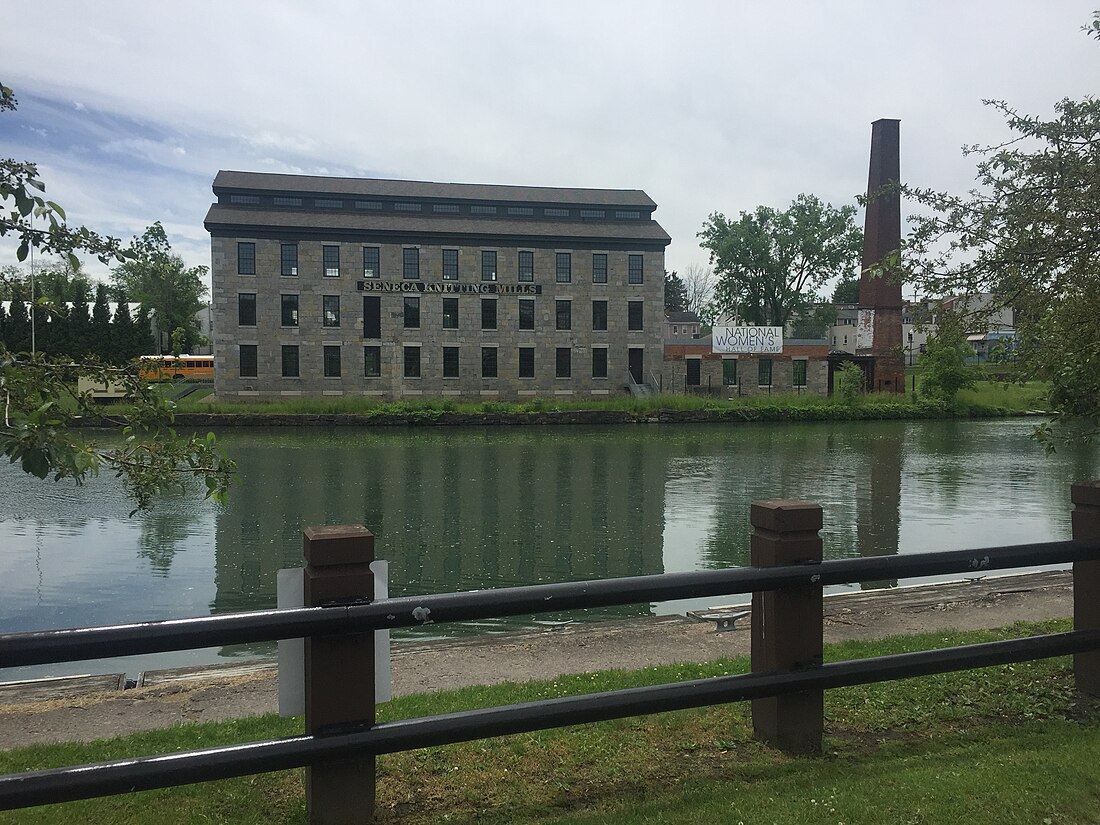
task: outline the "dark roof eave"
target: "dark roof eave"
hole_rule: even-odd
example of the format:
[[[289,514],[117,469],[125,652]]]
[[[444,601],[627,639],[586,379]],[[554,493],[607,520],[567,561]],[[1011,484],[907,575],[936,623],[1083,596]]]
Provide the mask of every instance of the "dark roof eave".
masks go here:
[[[280,217],[284,222],[276,223],[263,219],[238,221],[228,220],[233,216],[244,216],[257,213],[214,205],[210,208],[203,225],[210,234],[233,236],[296,234],[332,238],[349,235],[404,238],[425,237],[484,239],[488,237],[504,238],[548,240],[559,239],[597,245],[604,243],[631,243],[666,246],[671,243],[671,237],[653,220],[640,225],[649,230],[646,234],[624,234],[623,229],[638,229],[639,225],[611,223],[547,223],[536,221],[504,221],[489,219],[477,219],[456,221],[437,217],[415,219],[397,218],[373,225],[355,224],[346,217],[371,218],[366,215],[345,216],[342,225],[325,220],[314,223],[287,221],[288,215],[302,213],[259,213],[261,218]],[[601,233],[584,232],[595,227],[605,228],[610,231]],[[311,217],[333,218],[322,213],[304,213]]]

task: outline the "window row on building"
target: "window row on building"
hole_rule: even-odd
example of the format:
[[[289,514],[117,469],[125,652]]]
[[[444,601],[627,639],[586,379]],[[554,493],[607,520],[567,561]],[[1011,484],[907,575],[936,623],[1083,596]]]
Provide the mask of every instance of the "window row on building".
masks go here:
[[[381,338],[382,296],[363,296],[363,338]],[[416,295],[401,296],[402,305],[401,316],[403,329],[421,329],[422,323],[422,304],[428,300]],[[293,328],[301,325],[300,294],[280,294],[280,326]],[[519,330],[536,330],[536,299],[522,297],[516,301],[517,306],[515,317],[508,320]],[[341,295],[321,295],[321,327],[336,328],[341,327]],[[257,327],[257,293],[238,293],[238,327]],[[460,329],[459,297],[442,297],[441,312],[437,317],[439,329]],[[499,298],[480,298],[480,330],[494,330],[500,329]],[[554,299],[554,329],[560,331],[573,330],[573,299]],[[607,298],[591,300],[591,331],[607,331],[609,315]],[[644,299],[626,300],[627,331],[643,331]]]
[[[484,379],[500,378],[499,346],[481,345],[478,364],[463,363],[460,345],[442,345],[440,356],[441,374],[444,379],[464,377],[464,370],[478,369],[477,375]],[[344,378],[343,354],[345,347],[339,344],[321,345],[322,375],[327,378]],[[423,377],[422,359],[425,347],[419,344],[401,346],[401,373],[403,378],[416,379]],[[516,348],[516,359],[509,367],[518,379],[534,379],[536,375],[536,346],[521,346]],[[259,378],[259,346],[255,344],[239,344],[239,377],[244,378]],[[285,378],[301,378],[301,345],[284,345],[280,347],[281,376]],[[366,344],[363,348],[362,373],[363,378],[377,378],[382,376],[382,346]],[[571,347],[556,347],[554,351],[554,377],[563,379],[574,378],[575,353]],[[608,346],[592,346],[586,365],[593,379],[606,379],[608,375]]]
[[[430,203],[419,201],[389,201],[349,198],[311,197],[280,195],[271,197],[249,194],[230,194],[229,203],[235,206],[271,206],[285,208],[312,208],[320,210],[343,210],[431,214],[448,216],[462,214],[477,216],[539,217],[593,219],[640,220],[643,216],[642,210],[599,207],[575,208],[552,206],[516,206],[484,204]]]
[[[237,241],[237,275],[252,276],[257,275],[256,241]],[[406,280],[421,280],[421,247],[404,245],[401,250],[401,279]],[[376,279],[397,274],[382,271],[380,246],[363,246],[362,251],[362,278]],[[327,277],[339,277],[341,273],[340,246],[336,244],[322,244],[320,275]],[[438,271],[442,280],[460,280],[459,248],[442,248]],[[280,243],[280,275],[295,278],[299,273],[298,243]],[[571,283],[574,276],[574,253],[557,251],[554,255],[554,278],[556,283]],[[480,253],[480,267],[479,274],[481,282],[494,282],[498,280],[498,250],[482,249]],[[517,252],[516,270],[518,282],[534,282],[536,277],[535,254],[529,250],[521,250]],[[591,253],[591,283],[608,283],[608,253]],[[643,284],[643,254],[628,254],[627,259],[627,283],[633,285]]]
[[[774,363],[773,359],[760,356],[757,360],[757,385],[763,387],[772,387]],[[722,362],[722,384],[726,386],[738,386],[741,382],[738,372],[738,360],[734,358],[724,358]],[[790,361],[792,368],[792,387],[807,387],[807,361],[802,359],[794,359]],[[685,361],[686,373],[686,385],[691,386],[699,386],[701,382],[701,358],[690,358]]]

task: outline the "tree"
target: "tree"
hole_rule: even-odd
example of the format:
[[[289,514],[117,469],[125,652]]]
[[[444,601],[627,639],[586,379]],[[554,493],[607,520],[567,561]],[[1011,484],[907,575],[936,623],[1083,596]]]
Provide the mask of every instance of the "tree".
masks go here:
[[[203,266],[186,268],[180,256],[172,254],[171,247],[161,224],[157,221],[140,236],[134,239],[135,257],[115,268],[111,274],[119,298],[137,301],[156,314],[159,328],[166,332],[183,329],[183,348],[189,352],[203,341],[196,313],[201,309],[207,289],[201,280],[208,270]]]
[[[73,479],[78,485],[105,468],[119,476],[139,508],[150,507],[156,494],[191,478],[203,479],[208,496],[223,500],[234,474],[234,464],[217,449],[213,434],[180,439],[172,429],[175,408],[131,368],[110,367],[92,359],[80,362],[30,352],[26,304],[19,292],[13,296],[11,322],[6,325],[6,340],[0,347],[0,395],[5,413],[0,421],[0,453],[36,478]],[[68,226],[63,209],[37,194],[46,191],[33,163],[0,159],[0,237],[15,236],[18,260],[24,260],[33,248],[44,254],[63,254],[74,269],[80,268],[76,252],[92,253],[102,260],[127,260],[130,256],[116,239],[101,236],[86,228]],[[111,381],[123,387],[132,406],[127,420],[113,419],[99,411],[88,395],[77,390],[77,381],[82,376],[99,383]],[[106,421],[123,427],[125,438],[121,446],[103,447],[85,437],[77,426]],[[0,113],[16,109],[16,99],[9,88],[0,83]],[[37,220],[46,222],[44,229],[36,225]]]
[[[860,279],[857,277],[843,277],[837,284],[834,290],[832,298],[832,303],[837,304],[859,304]]]
[[[954,403],[959,390],[973,387],[976,382],[975,372],[967,366],[967,358],[974,356],[974,351],[968,344],[958,318],[949,315],[941,318],[937,329],[928,339],[925,352],[921,358],[921,392],[928,397],[950,404]]]
[[[111,354],[105,359],[114,364],[124,364],[142,354],[148,354],[145,349],[139,346],[136,337],[135,323],[130,313],[128,303],[120,300],[116,305],[111,331]]]
[[[854,223],[855,208],[851,206],[835,208],[812,195],[800,194],[785,211],[759,205],[752,213],[742,212],[735,222],[720,213],[713,213],[698,234],[702,246],[710,251],[710,260],[717,274],[714,303],[719,312],[735,313],[747,322],[762,325],[785,325],[793,313],[818,300],[817,292],[828,280],[851,271],[858,263],[862,248],[862,233]]]
[[[669,272],[665,269],[664,280],[664,307],[666,311],[675,312],[683,312],[687,310],[687,293],[684,281],[680,279],[676,271]]]
[[[83,284],[79,284],[75,293],[72,304],[68,314],[68,345],[60,351],[75,359],[79,359],[93,352],[92,343],[93,336],[91,319],[88,304],[88,292]]]
[[[11,300],[8,310],[8,316],[5,333],[4,345],[10,352],[27,352],[30,348],[30,323],[26,305],[22,298],[17,296]]]
[[[1086,433],[1100,430],[1100,295],[1100,99],[1063,100],[1055,104],[1053,117],[1047,119],[1020,113],[1003,101],[984,101],[1003,116],[1010,136],[998,145],[964,148],[964,154],[977,156],[977,187],[964,196],[902,186],[905,196],[931,210],[911,218],[913,226],[902,252],[902,262],[925,293],[934,296],[992,293],[996,298],[993,308],[1004,306],[1015,308],[1019,378],[1051,381],[1051,402],[1059,417],[1083,417],[1092,422]],[[1100,40],[1100,12],[1085,31]]]
[[[682,279],[685,286],[685,304],[687,311],[693,312],[702,320],[707,323],[713,322],[715,314],[711,307],[714,287],[714,273],[711,267],[696,263],[692,263],[688,266]]]
[[[95,289],[95,298],[91,316],[90,339],[90,351],[99,359],[110,362],[113,358],[112,332],[106,284],[98,283]]]

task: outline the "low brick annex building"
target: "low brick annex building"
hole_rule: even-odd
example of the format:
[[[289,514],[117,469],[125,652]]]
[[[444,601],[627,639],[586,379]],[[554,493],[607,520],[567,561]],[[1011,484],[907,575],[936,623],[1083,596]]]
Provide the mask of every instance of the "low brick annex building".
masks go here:
[[[709,337],[690,342],[665,341],[662,383],[664,392],[702,392],[723,397],[731,397],[777,393],[808,392],[824,395],[828,394],[829,380],[828,345],[823,341],[791,339],[783,340],[783,353],[766,355],[713,353]]]
[[[216,199],[204,223],[211,235],[214,320],[215,389],[218,396],[367,395],[390,399],[419,396],[513,399],[528,396],[603,396],[624,392],[632,382],[656,384],[662,363],[664,250],[671,238],[652,217],[657,205],[641,190],[575,189],[340,178],[220,171],[212,185]]]

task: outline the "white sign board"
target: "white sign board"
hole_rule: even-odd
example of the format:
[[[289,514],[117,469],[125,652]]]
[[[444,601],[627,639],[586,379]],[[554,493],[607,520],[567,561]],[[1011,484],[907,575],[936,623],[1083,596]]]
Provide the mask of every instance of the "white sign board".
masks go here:
[[[857,315],[856,338],[856,352],[873,349],[874,318],[875,314],[875,309],[859,309]]]
[[[712,328],[712,353],[747,353],[778,354],[783,352],[783,327],[744,326],[725,326]]]
[[[278,645],[278,688],[279,710],[281,717],[303,715],[305,711],[304,689],[305,685],[304,638],[279,640]],[[375,694],[376,704],[392,699],[392,682],[390,664],[390,633],[388,629],[375,631]],[[300,568],[277,570],[277,608],[304,607],[304,570]],[[376,560],[369,565],[374,575],[375,601],[388,599],[388,561]]]

